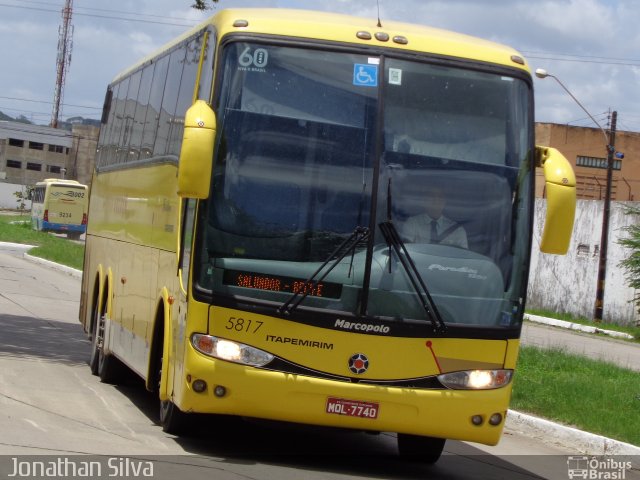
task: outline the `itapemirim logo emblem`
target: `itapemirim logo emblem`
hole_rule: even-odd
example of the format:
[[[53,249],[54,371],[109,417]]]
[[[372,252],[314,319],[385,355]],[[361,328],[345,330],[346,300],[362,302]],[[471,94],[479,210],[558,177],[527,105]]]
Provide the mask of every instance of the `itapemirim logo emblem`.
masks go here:
[[[362,374],[366,372],[369,367],[369,361],[366,355],[360,353],[356,353],[350,357],[348,364],[349,369],[352,373],[357,374]]]
[[[568,476],[569,479],[578,478],[592,480],[624,480],[626,477],[626,471],[632,469],[632,463],[628,461],[617,460],[613,458],[607,457],[569,456],[567,460]]]

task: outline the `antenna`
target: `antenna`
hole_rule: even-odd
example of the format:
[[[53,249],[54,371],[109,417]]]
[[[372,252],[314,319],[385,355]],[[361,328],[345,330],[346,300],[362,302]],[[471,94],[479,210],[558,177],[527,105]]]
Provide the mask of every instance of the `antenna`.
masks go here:
[[[71,26],[72,8],[73,0],[65,0],[65,6],[62,11],[63,22],[59,30],[58,50],[56,64],[56,84],[54,98],[54,104],[51,122],[51,127],[58,128],[58,120],[62,103],[66,74],[71,61],[73,26]]]
[[[378,20],[377,27],[381,28],[382,26],[380,18],[380,0],[377,0],[377,14]]]

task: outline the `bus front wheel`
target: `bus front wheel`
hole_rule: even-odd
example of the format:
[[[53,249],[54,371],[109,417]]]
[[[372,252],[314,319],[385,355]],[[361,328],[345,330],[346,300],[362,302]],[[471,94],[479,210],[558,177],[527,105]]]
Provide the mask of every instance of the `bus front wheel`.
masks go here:
[[[164,432],[176,435],[181,434],[185,430],[186,416],[187,414],[183,413],[171,400],[166,400],[164,401],[160,401],[160,406],[159,417],[160,423]]]
[[[178,435],[186,430],[187,415],[183,412],[169,399],[166,400],[159,400],[159,422],[164,432],[171,434]],[[164,352],[155,356],[156,361],[155,366],[155,374],[154,391],[159,394],[161,388],[163,356]],[[164,335],[163,329],[159,329],[156,333],[157,346]],[[159,351],[162,351],[162,347],[160,347]]]
[[[398,433],[397,438],[399,454],[403,458],[412,461],[431,464],[437,462],[443,451],[446,440],[439,438],[413,435],[409,434]]]

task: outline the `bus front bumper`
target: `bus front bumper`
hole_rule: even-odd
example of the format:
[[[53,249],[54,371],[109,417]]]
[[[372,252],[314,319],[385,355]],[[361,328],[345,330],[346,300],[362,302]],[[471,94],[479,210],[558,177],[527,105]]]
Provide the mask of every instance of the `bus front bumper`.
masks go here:
[[[188,368],[174,391],[174,403],[184,412],[224,414],[316,425],[373,431],[386,431],[478,442],[489,445],[496,445],[501,437],[511,392],[511,384],[503,388],[479,391],[440,389],[418,389],[359,384],[265,370],[209,358],[197,352],[189,346],[186,351]],[[194,384],[197,380],[205,381],[207,387],[200,393],[195,391]],[[492,417],[501,419],[495,426],[489,421]]]

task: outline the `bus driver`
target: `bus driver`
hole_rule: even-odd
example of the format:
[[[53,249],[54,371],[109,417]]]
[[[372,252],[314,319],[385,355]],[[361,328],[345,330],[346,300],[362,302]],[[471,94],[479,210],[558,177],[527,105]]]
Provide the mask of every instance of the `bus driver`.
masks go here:
[[[409,218],[405,223],[403,229],[403,236],[406,241],[414,243],[433,243],[454,246],[462,248],[468,248],[468,244],[466,232],[463,226],[455,221],[444,216],[443,213],[446,201],[444,193],[442,188],[438,186],[433,186],[426,191],[426,201],[425,212]]]

